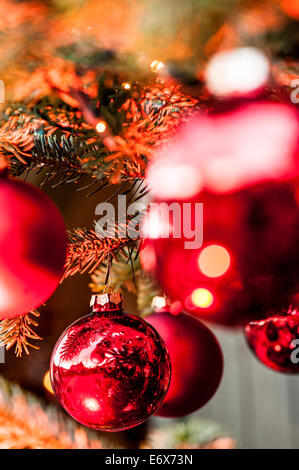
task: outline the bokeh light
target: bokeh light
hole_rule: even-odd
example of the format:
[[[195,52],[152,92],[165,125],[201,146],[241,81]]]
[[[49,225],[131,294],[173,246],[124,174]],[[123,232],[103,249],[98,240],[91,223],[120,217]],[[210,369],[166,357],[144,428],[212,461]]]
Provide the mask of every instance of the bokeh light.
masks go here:
[[[230,264],[230,256],[228,251],[224,247],[219,245],[214,244],[206,247],[202,250],[198,258],[198,264],[199,268],[203,274],[207,276],[212,278],[219,277],[226,273],[229,268]]]
[[[159,238],[168,238],[172,231],[172,225],[170,222],[169,216],[168,207],[162,204],[158,205],[153,202],[144,218],[142,226],[142,234],[144,238],[158,239]]]
[[[196,307],[203,308],[209,308],[213,303],[213,299],[214,301],[213,295],[208,289],[204,288],[196,288],[192,293],[191,298],[192,302]]]
[[[167,161],[163,162],[163,158],[161,161],[157,160],[157,162],[150,167],[147,176],[149,186],[153,194],[158,197],[167,200],[175,198],[176,199],[183,199],[193,197],[202,187],[202,176],[193,165]]]
[[[269,74],[269,63],[267,57],[260,50],[250,47],[244,47],[226,51],[221,51],[212,58],[207,67],[206,72],[206,78],[207,86],[210,92],[218,96],[239,95],[250,93],[260,88],[267,82]]]
[[[150,66],[151,70],[155,73],[159,72],[160,70],[164,68],[164,63],[160,61],[156,60],[152,61],[152,62]]]
[[[104,133],[106,129],[106,123],[103,121],[99,121],[96,125],[96,131],[99,133]]]
[[[43,385],[44,387],[49,393],[54,394],[54,392],[51,383],[50,377],[50,373],[51,372],[47,371],[44,376],[43,381]]]
[[[166,298],[162,296],[154,296],[152,302],[152,306],[155,310],[159,310],[164,308],[167,305]]]

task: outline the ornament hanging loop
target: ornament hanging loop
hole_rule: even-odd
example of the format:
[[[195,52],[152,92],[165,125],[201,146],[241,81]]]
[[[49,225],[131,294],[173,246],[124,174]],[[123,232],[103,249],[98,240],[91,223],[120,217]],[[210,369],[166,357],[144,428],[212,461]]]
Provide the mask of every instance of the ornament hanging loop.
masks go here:
[[[114,291],[113,290],[111,286],[112,285],[105,284],[103,288],[103,294],[110,294]]]
[[[105,312],[122,311],[122,297],[121,293],[117,292],[113,292],[111,287],[106,286],[110,291],[105,293],[94,295],[92,296],[90,304],[92,308],[93,312]]]

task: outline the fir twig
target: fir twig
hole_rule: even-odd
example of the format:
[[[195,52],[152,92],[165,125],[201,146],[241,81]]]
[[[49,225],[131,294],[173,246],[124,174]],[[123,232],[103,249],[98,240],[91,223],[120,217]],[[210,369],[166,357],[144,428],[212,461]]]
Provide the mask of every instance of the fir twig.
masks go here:
[[[198,448],[225,449],[234,448],[236,444],[235,440],[228,436],[227,433],[221,425],[212,421],[196,418],[188,418],[181,422],[175,422],[174,424],[158,428],[151,428],[142,447],[147,448],[183,449]]]
[[[134,246],[138,238],[135,239],[122,237],[122,236],[110,238],[109,237],[101,238],[92,230],[86,229],[76,229],[69,233],[69,243],[67,261],[66,261],[64,278],[71,276],[79,272],[82,273],[87,272],[91,273],[110,256],[114,259],[118,252],[129,246]]]
[[[38,311],[34,310],[20,317],[15,318],[11,318],[5,319],[0,322],[0,347],[4,347],[8,350],[14,346],[15,346],[15,352],[17,357],[21,357],[23,350],[29,355],[29,347],[36,349],[40,348],[28,341],[30,340],[39,340],[43,339],[33,331],[32,327],[37,327],[38,323],[31,316],[38,317],[40,315]]]
[[[32,107],[15,103],[7,107],[1,118],[0,125],[0,153],[10,159],[11,171],[19,176],[25,169],[32,170],[47,169],[46,181],[53,180],[58,174],[60,183],[78,182],[84,174],[102,183],[104,179],[113,184],[128,180],[144,179],[145,170],[148,162],[156,151],[172,136],[181,120],[198,107],[198,101],[183,93],[180,86],[155,82],[144,86],[134,85],[131,95],[120,93],[121,86],[116,81],[111,89],[100,85],[97,98],[88,104],[92,108],[98,102],[107,102],[99,111],[104,117],[111,130],[109,137],[104,138],[98,134],[91,124],[85,121],[86,109],[80,109],[79,102],[77,108],[69,105],[59,98],[45,98]]]
[[[133,275],[132,271],[138,269],[137,262],[132,260],[132,256],[131,254],[132,266],[129,260],[130,254],[127,249],[125,249],[116,256],[114,260],[110,269],[110,281],[109,286],[115,291],[119,291],[124,288],[131,292],[136,294],[136,285],[133,281]],[[91,276],[91,282],[89,286],[94,294],[98,294],[102,292],[105,287],[105,283],[107,268],[107,263],[101,263]]]

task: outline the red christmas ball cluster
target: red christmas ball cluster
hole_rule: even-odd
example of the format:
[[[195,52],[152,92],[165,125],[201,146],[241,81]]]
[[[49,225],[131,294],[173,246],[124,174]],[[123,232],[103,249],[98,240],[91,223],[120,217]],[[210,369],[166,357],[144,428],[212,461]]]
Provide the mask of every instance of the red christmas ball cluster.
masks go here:
[[[53,389],[60,403],[71,416],[84,425],[95,429],[109,431],[120,431],[140,424],[156,411],[164,398],[168,388],[170,379],[170,366],[167,352],[162,340],[154,328],[142,319],[131,314],[123,312],[119,294],[105,294],[94,298],[93,313],[80,319],[66,329],[58,341],[52,355],[50,371]]]

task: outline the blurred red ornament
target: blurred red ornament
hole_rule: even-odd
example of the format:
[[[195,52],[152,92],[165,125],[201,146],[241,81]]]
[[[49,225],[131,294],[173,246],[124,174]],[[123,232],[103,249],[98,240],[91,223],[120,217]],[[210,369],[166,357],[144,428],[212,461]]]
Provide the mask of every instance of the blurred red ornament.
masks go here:
[[[95,429],[109,431],[118,431],[130,428],[143,422],[157,409],[165,396],[170,382],[170,367],[168,355],[163,342],[157,332],[147,323],[139,317],[123,312],[120,294],[105,294],[94,297],[93,313],[80,319],[67,328],[58,341],[53,352],[50,369],[52,385],[57,398],[66,411],[75,419],[84,425]]]
[[[147,316],[147,321],[154,326],[164,340],[169,353],[172,370],[170,386],[166,396],[156,415],[167,417],[179,417],[195,411],[205,405],[212,398],[218,387],[223,373],[223,358],[220,346],[214,334],[200,321],[182,312],[174,315],[165,307],[155,313]]]
[[[67,239],[64,223],[60,213],[54,204],[47,195],[32,185],[1,175],[0,180],[0,250],[1,254],[0,261],[0,319],[17,316],[37,307],[46,301],[55,290],[63,273],[63,269],[66,255]]]
[[[269,79],[269,61],[267,57],[261,50],[251,47],[241,47],[237,48],[221,50],[211,57],[205,70],[205,79],[207,88],[212,94],[224,98],[253,97],[257,96],[263,92],[266,84]]]
[[[140,255],[142,265],[145,270],[155,273],[166,293],[173,300],[180,300],[187,311],[209,320],[231,325],[243,324],[264,317],[269,310],[278,309],[291,302],[293,295],[299,292],[299,211],[295,192],[296,186],[290,183],[273,182],[256,185],[250,188],[227,194],[212,194],[204,191],[191,201],[191,210],[189,215],[183,212],[183,202],[178,203],[182,211],[182,238],[174,238],[174,228],[170,228],[170,238],[155,237],[144,239]],[[193,249],[186,248],[185,243],[191,241],[183,233],[183,225],[196,228],[197,234],[203,230],[203,243],[201,247]],[[195,210],[195,202],[203,202],[203,224],[196,223]],[[168,222],[168,213],[163,212],[161,225],[166,226]]]
[[[157,200],[184,200],[194,197],[202,190],[220,194],[239,190],[261,182],[284,180],[299,176],[299,164],[298,160],[299,146],[299,116],[295,106],[266,100],[236,102],[232,100],[219,107],[220,112],[208,115],[199,115],[183,128],[172,146],[165,148],[149,166],[147,177],[148,184]]]
[[[187,311],[221,323],[235,325],[261,318],[270,309],[283,307],[299,289],[299,216],[297,190],[299,170],[298,152],[299,148],[299,123],[298,114],[294,106],[262,100],[245,102],[226,102],[221,112],[195,118],[181,131],[172,147],[164,150],[149,167],[147,179],[157,203],[162,204],[154,210],[150,206],[150,214],[144,223],[144,240],[141,255],[141,261],[144,269],[155,273],[166,293],[173,300],[180,300]],[[203,220],[201,220],[198,202],[203,204]],[[160,210],[164,203],[166,210]]]
[[[297,20],[299,19],[299,0],[280,0],[280,4],[283,11],[289,16]]]
[[[299,313],[297,309],[291,309],[286,313],[271,316],[264,320],[249,323],[245,328],[245,335],[248,343],[255,356],[265,365],[271,369],[281,372],[295,374],[299,374]]]

